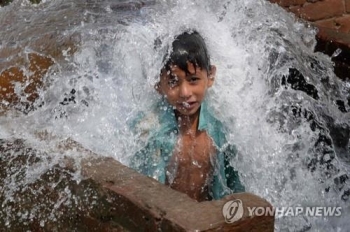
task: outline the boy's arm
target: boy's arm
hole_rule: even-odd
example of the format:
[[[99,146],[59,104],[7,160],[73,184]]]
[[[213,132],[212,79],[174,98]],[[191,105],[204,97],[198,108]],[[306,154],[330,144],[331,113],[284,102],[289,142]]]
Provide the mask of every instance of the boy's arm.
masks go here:
[[[224,152],[224,159],[225,175],[227,183],[227,187],[231,189],[234,193],[240,192],[244,192],[245,191],[245,187],[242,184],[239,177],[238,171],[235,171],[233,167],[230,164],[230,160],[236,156],[237,151],[235,147],[236,146],[231,145],[230,144]]]
[[[136,152],[131,158],[129,163],[129,167],[130,167],[138,171],[138,172],[153,178],[163,183],[164,181],[164,162],[161,157],[162,147],[156,132],[160,126],[157,114],[152,111],[146,115],[141,112],[129,125],[131,130],[138,138],[139,142],[143,144],[143,148]]]
[[[147,141],[149,134],[149,129],[145,129],[141,126],[143,123],[145,115],[143,112],[139,112],[134,118],[127,123],[127,124],[132,132],[139,137],[139,141],[145,143],[145,146],[140,150],[133,154],[129,161],[129,165],[128,166],[145,175],[148,175],[147,160],[149,156],[147,154],[149,149],[148,149],[150,145]]]
[[[165,163],[163,159],[161,157],[161,153],[162,149],[155,144],[157,143],[153,141],[153,142],[148,143],[144,148],[140,150],[131,158],[129,166],[134,169],[140,173],[157,180],[162,183],[164,184],[165,182]]]
[[[146,147],[140,150],[134,154],[131,158],[129,163],[129,167],[130,167],[145,175],[147,175],[147,150],[148,144]]]

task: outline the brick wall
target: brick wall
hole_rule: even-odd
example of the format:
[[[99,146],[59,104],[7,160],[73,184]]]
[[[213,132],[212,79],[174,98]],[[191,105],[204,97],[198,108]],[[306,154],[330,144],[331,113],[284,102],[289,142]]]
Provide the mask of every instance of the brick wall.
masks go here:
[[[342,51],[338,56],[333,58],[335,74],[342,79],[350,80],[350,0],[270,0],[270,2],[278,4],[289,12],[293,12],[298,17],[309,22],[318,28],[316,51],[320,51],[331,56],[337,49],[341,49]]]
[[[345,32],[350,32],[350,0],[271,0],[271,2],[276,3],[285,8],[285,9],[294,13],[299,17],[308,21],[317,26],[326,27],[332,29],[336,31]]]

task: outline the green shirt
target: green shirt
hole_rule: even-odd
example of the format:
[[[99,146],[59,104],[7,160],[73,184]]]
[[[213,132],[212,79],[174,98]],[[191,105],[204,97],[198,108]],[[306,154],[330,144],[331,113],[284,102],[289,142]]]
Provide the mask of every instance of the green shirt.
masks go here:
[[[139,172],[155,179],[164,184],[166,179],[166,169],[173,152],[178,135],[179,130],[174,111],[172,107],[163,99],[146,115],[141,113],[137,119],[132,124],[132,129],[136,131],[140,136],[141,141],[145,146],[132,157],[130,166]],[[217,150],[217,154],[213,164],[214,169],[212,182],[209,186],[209,193],[213,199],[219,199],[228,194],[235,192],[243,192],[244,188],[239,179],[238,173],[229,165],[229,161],[233,158],[236,152],[235,147],[227,143],[223,129],[223,124],[213,116],[208,109],[205,101],[201,104],[200,112],[198,130],[205,130],[212,139]]]

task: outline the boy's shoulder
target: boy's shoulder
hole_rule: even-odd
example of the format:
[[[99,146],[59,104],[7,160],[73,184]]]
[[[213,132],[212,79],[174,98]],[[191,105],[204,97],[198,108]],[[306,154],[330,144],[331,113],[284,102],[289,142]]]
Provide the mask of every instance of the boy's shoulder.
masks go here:
[[[159,119],[159,115],[154,111],[150,111],[148,112],[140,112],[138,116],[138,118],[134,125],[134,127],[135,129],[140,131],[151,130],[151,129],[159,126],[160,124]]]
[[[145,111],[141,111],[137,112],[135,117],[133,117],[133,118],[129,124],[129,126],[134,133],[138,134],[140,139],[145,142],[146,142],[152,132],[153,131],[160,127],[161,125],[159,118],[159,114],[157,111],[156,105],[152,105],[149,110]]]
[[[177,126],[177,122],[176,121],[174,112],[172,107],[168,104],[162,100],[154,103],[145,111],[138,112],[132,121],[131,126],[131,130],[139,135],[141,140],[146,140],[152,137],[164,136],[167,132],[176,130]]]
[[[209,103],[205,101],[202,106],[201,111],[200,117],[199,130],[206,130],[214,141],[216,145],[220,148],[226,143],[226,135],[227,129],[222,122],[217,116],[217,111],[213,109]]]

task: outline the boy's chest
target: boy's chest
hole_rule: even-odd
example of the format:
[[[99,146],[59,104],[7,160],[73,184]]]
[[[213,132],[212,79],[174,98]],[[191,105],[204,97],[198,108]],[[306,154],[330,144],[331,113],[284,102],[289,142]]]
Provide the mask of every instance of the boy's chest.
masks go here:
[[[181,192],[185,193],[198,201],[209,199],[209,194],[208,189],[209,183],[212,178],[213,168],[212,157],[217,153],[213,142],[206,132],[200,132],[196,137],[184,135],[179,137],[169,163],[166,169],[167,177],[166,183],[172,188]]]
[[[216,153],[216,149],[212,140],[205,131],[200,131],[196,136],[188,135],[181,135],[179,136],[173,152],[173,157],[177,159],[178,164],[181,164],[185,166],[191,165],[206,166],[210,165],[210,160],[215,153]]]

